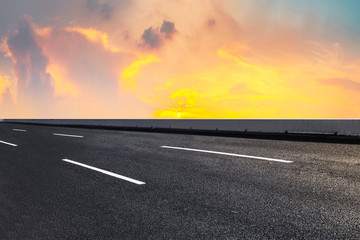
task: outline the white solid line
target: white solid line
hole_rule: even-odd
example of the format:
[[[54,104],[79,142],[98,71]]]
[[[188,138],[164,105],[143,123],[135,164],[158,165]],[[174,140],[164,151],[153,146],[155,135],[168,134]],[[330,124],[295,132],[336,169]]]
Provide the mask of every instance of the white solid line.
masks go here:
[[[0,141],[0,143],[1,143],[15,147],[19,146],[18,145],[11,143],[3,141]]]
[[[83,138],[84,136],[75,135],[63,134],[58,133],[54,133],[53,135],[58,136],[70,137],[79,138]]]
[[[100,172],[107,175],[112,176],[116,178],[131,182],[132,183],[139,185],[143,185],[147,183],[140,181],[123,176],[118,174],[114,173],[101,169],[84,164],[72,160],[66,159],[62,159],[63,161],[74,164],[80,166],[96,171]]]
[[[293,161],[278,159],[262,157],[252,156],[248,155],[244,155],[229,153],[213,151],[204,150],[187,148],[177,147],[165,146],[161,146],[162,148],[166,148],[173,149],[190,151],[201,152],[217,154],[232,156],[240,157],[244,158],[248,158],[262,160],[279,162],[286,163],[292,163]]]
[[[22,132],[26,132],[28,130],[18,129],[11,129],[14,131]]]

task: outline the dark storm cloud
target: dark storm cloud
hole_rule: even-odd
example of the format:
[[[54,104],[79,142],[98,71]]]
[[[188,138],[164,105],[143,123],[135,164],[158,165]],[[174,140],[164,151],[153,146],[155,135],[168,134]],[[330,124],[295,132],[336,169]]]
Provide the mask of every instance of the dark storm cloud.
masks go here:
[[[46,72],[49,61],[48,57],[44,55],[42,49],[37,41],[37,36],[31,21],[30,17],[25,16],[20,21],[17,31],[9,36],[6,42],[10,53],[13,59],[13,70],[18,81],[18,90],[21,95],[30,97],[38,101],[39,104],[43,104],[45,99],[51,97],[53,90],[51,86],[51,75]]]
[[[113,7],[108,3],[101,3],[97,0],[87,0],[86,6],[88,10],[99,13],[104,19],[110,19],[112,16],[113,11]]]
[[[159,32],[155,29],[152,28],[154,27],[151,27],[145,30],[144,31],[143,36],[142,34],[142,39],[148,46],[152,48],[156,48],[162,45],[162,41]]]
[[[162,25],[161,26],[159,31],[159,28],[148,27],[150,28],[144,30],[142,37],[141,37],[145,46],[152,48],[158,48],[162,46],[165,41],[165,39],[171,39],[172,37],[177,31],[175,28],[175,23],[168,21],[164,20]]]
[[[51,76],[46,73],[46,69],[49,62],[48,58],[43,54],[42,50],[37,41],[37,37],[33,27],[31,21],[30,17],[23,17],[20,21],[18,29],[16,33],[8,37],[7,41],[7,45],[10,52],[13,58],[14,62],[14,71],[20,81],[26,81],[27,83],[30,81],[46,81]]]
[[[167,38],[171,38],[174,33],[176,33],[175,24],[175,23],[168,21],[164,20],[160,30],[161,33],[165,33],[165,37]]]

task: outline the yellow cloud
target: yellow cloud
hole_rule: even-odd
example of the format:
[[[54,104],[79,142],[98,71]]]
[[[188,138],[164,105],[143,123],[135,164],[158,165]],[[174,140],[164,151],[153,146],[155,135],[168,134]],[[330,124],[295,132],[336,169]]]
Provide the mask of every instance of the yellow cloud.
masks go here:
[[[69,27],[66,27],[65,30],[69,32],[76,32],[81,34],[85,36],[88,40],[93,42],[97,42],[101,43],[104,47],[106,49],[112,52],[114,52],[116,53],[121,51],[121,49],[117,47],[116,47],[109,43],[109,39],[108,34],[100,31],[93,28],[70,27]]]
[[[140,68],[150,64],[153,63],[162,61],[161,59],[154,55],[149,54],[151,55],[140,56],[140,59],[134,62],[126,69],[122,72],[121,80],[122,80],[120,85],[124,85],[126,89],[132,89],[134,90],[138,88],[138,86],[136,83],[136,79],[137,77],[140,73]]]

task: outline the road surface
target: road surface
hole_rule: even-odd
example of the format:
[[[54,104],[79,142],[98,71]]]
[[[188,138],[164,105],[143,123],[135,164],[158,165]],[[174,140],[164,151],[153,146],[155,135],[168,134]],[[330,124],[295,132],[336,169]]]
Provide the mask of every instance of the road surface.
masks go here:
[[[0,124],[0,239],[360,239],[360,145],[232,138],[175,134],[150,133],[9,124]]]

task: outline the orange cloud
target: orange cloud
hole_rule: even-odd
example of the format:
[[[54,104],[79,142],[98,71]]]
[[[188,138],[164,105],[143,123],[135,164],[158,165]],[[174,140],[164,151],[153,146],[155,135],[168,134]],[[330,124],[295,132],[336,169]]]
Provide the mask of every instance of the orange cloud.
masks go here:
[[[1,76],[0,74],[0,106],[2,103],[2,96],[5,92],[9,91],[12,96],[14,96],[14,93],[11,87],[12,85],[11,81],[10,81],[9,77],[5,76]]]
[[[125,114],[137,114],[131,108],[125,107],[121,104],[135,97],[128,95],[120,95],[118,87],[118,73],[123,71],[135,60],[136,55],[128,51],[123,51],[111,44],[107,33],[90,28],[75,27],[71,28],[41,28],[32,22],[32,18],[26,17],[20,22],[19,28],[9,33],[2,48],[13,61],[13,68],[18,86],[18,105],[22,105],[10,113],[15,116],[21,116],[21,112],[28,116],[45,118],[54,117],[90,117],[97,118],[106,117],[115,118],[123,114],[121,110],[127,109]],[[140,59],[145,62],[138,65],[138,69],[152,61],[155,61],[155,57],[145,57]],[[138,102],[139,107],[145,104]],[[24,112],[24,108],[29,109]]]
[[[62,96],[66,96],[68,95],[73,96],[77,96],[79,95],[79,91],[72,83],[64,81],[66,74],[66,70],[62,67],[58,65],[54,64],[49,64],[46,69],[48,73],[52,76],[53,80],[52,85],[53,83],[54,91],[54,95],[55,97]]]

